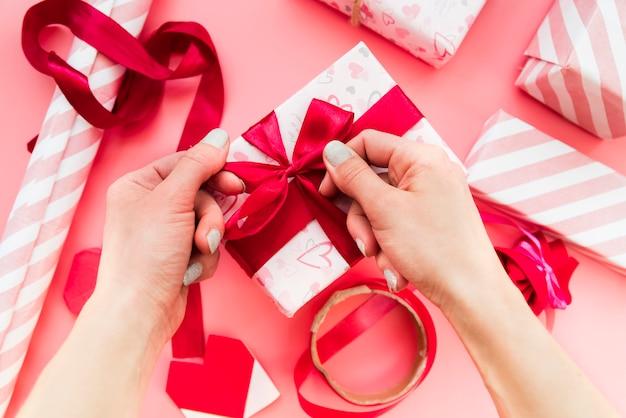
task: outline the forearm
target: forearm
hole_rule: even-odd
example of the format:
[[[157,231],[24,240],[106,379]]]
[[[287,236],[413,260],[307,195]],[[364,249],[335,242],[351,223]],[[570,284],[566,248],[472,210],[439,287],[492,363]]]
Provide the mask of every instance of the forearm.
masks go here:
[[[571,359],[566,354],[528,307],[521,294],[502,272],[502,276],[493,281],[491,289],[474,292],[470,297],[460,298],[454,307],[444,312],[456,330],[480,372],[500,415],[506,417],[608,417],[619,416]]]
[[[84,417],[89,416],[110,417],[135,417],[139,416],[146,388],[158,356],[165,340],[141,315],[141,310],[132,309],[132,303],[113,299],[114,303],[107,303],[107,298],[96,298],[91,299],[85,306],[66,341],[42,373],[20,413],[19,417]]]

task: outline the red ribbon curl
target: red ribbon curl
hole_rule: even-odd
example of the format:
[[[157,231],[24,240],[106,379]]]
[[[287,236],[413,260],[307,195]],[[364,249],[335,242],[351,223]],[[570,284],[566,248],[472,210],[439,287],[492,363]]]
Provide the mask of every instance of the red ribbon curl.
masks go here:
[[[260,269],[271,257],[312,220],[316,219],[328,237],[348,264],[352,265],[362,257],[346,228],[346,214],[317,192],[325,171],[322,155],[324,146],[333,139],[345,142],[367,128],[375,129],[397,135],[403,135],[422,118],[422,114],[406,96],[398,86],[394,87],[353,124],[353,113],[314,98],[307,111],[295,147],[291,163],[286,154],[276,115],[272,112],[242,135],[244,139],[273,159],[277,163],[269,164],[254,162],[231,162],[226,164],[225,169],[238,175],[246,184],[246,190],[250,195],[238,210],[227,222],[225,236],[227,249],[250,276]]]
[[[45,0],[30,8],[25,15],[22,30],[22,46],[26,57],[33,67],[39,71],[52,77],[75,110],[93,126],[105,129],[143,120],[152,113],[160,101],[166,80],[201,76],[200,83],[179,144],[178,150],[186,149],[195,144],[220,123],[224,105],[224,91],[222,75],[214,45],[207,31],[200,25],[194,22],[167,22],[151,35],[144,46],[116,22],[82,0]],[[98,100],[90,88],[87,77],[72,67],[53,51],[48,52],[39,45],[39,34],[43,28],[54,24],[66,26],[75,35],[112,60],[128,68],[127,72],[117,97],[114,111],[110,112]],[[168,67],[171,57],[182,53],[179,65],[173,70]]]
[[[511,248],[497,246],[494,247],[502,263],[510,278],[522,293],[534,313],[538,315],[547,308],[564,309],[570,304],[572,298],[569,289],[569,283],[571,276],[579,263],[575,258],[569,256],[562,240],[556,239],[549,242],[543,233],[539,232],[531,233],[507,217],[492,213],[481,212],[481,216],[484,222],[488,222],[515,227],[524,234]]]
[[[512,248],[495,247],[498,254],[509,276],[522,293],[534,313],[538,315],[547,308],[554,308],[563,309],[570,304],[572,299],[569,289],[569,283],[571,276],[579,263],[575,258],[569,256],[563,241],[557,239],[549,242],[541,231],[533,234],[537,241],[533,242],[526,236],[522,237]],[[549,280],[555,280],[558,284],[559,298],[550,297]],[[538,251],[537,244],[538,242],[540,251]]]

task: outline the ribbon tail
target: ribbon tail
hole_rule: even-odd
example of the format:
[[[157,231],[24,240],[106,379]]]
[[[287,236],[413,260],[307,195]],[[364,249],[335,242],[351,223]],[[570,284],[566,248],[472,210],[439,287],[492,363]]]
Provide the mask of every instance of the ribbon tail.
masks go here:
[[[319,194],[318,190],[309,179],[302,179],[298,183],[302,190],[305,201],[309,209],[339,253],[350,266],[355,265],[363,256],[356,244],[347,230],[346,222],[347,216],[344,212],[329,200]]]

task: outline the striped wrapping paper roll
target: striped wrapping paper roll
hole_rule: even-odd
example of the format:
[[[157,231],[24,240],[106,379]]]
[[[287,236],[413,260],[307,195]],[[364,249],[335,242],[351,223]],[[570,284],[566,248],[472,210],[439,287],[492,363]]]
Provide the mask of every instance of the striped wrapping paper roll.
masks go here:
[[[626,0],[556,0],[526,51],[528,59],[516,83],[520,88],[576,124],[602,138],[614,138],[626,135]]]
[[[468,156],[465,163],[469,173],[468,180],[474,196],[489,203],[517,219],[531,224],[574,245],[582,252],[600,260],[621,273],[626,275],[626,177],[607,166],[580,153],[573,148],[539,131],[532,126],[500,110],[486,123],[483,132]]]
[[[13,205],[0,245],[0,416],[6,411],[49,285],[54,275],[61,251],[103,134],[102,130],[93,127],[75,112],[57,88],[42,125],[37,144],[30,159],[21,188]],[[115,64],[86,44],[76,38],[72,45],[68,63],[88,75],[96,97],[110,110],[113,106],[125,69]],[[152,0],[90,0],[89,3],[118,22],[136,37],[141,32]]]

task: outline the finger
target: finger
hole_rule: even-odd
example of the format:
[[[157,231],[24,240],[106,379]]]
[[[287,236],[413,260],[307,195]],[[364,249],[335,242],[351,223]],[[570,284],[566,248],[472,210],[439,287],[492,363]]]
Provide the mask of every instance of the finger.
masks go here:
[[[319,189],[319,193],[324,196],[329,198],[335,196],[339,193],[339,189],[335,185],[332,180],[329,173],[326,172],[320,184]]]
[[[334,183],[333,183],[329,173],[327,172],[324,176],[320,184],[319,193],[326,197],[333,197],[337,195],[340,191]],[[389,178],[388,174],[385,170],[384,172],[379,172],[378,175],[382,180],[389,184]]]
[[[200,190],[196,196],[195,205],[195,211],[198,222],[194,236],[194,243],[199,252],[205,255],[214,254],[217,250],[222,238],[224,231],[224,221],[222,212],[219,206],[212,196],[206,191]]]
[[[388,167],[392,155],[405,145],[409,141],[395,135],[370,129],[366,129],[350,140],[347,145],[363,158],[372,164],[381,167]]]
[[[233,195],[240,194],[245,192],[245,184],[238,176],[231,172],[222,170],[216,174],[208,180],[207,185],[210,189],[216,190],[226,195]]]
[[[330,141],[324,149],[324,158],[327,170],[333,183],[344,193],[350,197],[356,200],[364,207],[372,206],[378,203],[379,198],[389,192],[390,187],[378,177],[366,162],[358,155],[344,144],[339,141]]]
[[[458,174],[461,170],[458,164],[454,163],[440,146],[412,141],[390,134],[373,130],[365,130],[349,141],[347,145],[368,162],[376,166],[389,168],[389,184],[402,189],[410,189],[416,184],[411,180],[425,168],[435,167],[452,171]]]
[[[183,282],[183,286],[189,286],[190,284],[200,282],[213,276],[218,266],[220,255],[219,250],[212,254],[208,255],[203,254],[196,250],[193,251],[187,268],[184,275]]]
[[[370,257],[375,255],[379,252],[379,247],[373,232],[372,227],[361,206],[358,202],[354,201],[351,205],[348,212],[346,224],[349,232],[353,238],[354,238],[358,248],[365,257]]]
[[[383,251],[379,251],[376,255],[376,262],[386,281],[389,289],[392,292],[396,292],[402,290],[408,286],[408,280],[402,276],[392,264],[388,257],[387,257]]]
[[[189,201],[193,201],[198,190],[210,177],[219,172],[225,163],[229,144],[227,133],[221,129],[214,129],[198,144],[183,153],[178,162],[171,170],[164,180],[157,188],[164,193],[174,194],[182,202]]]

